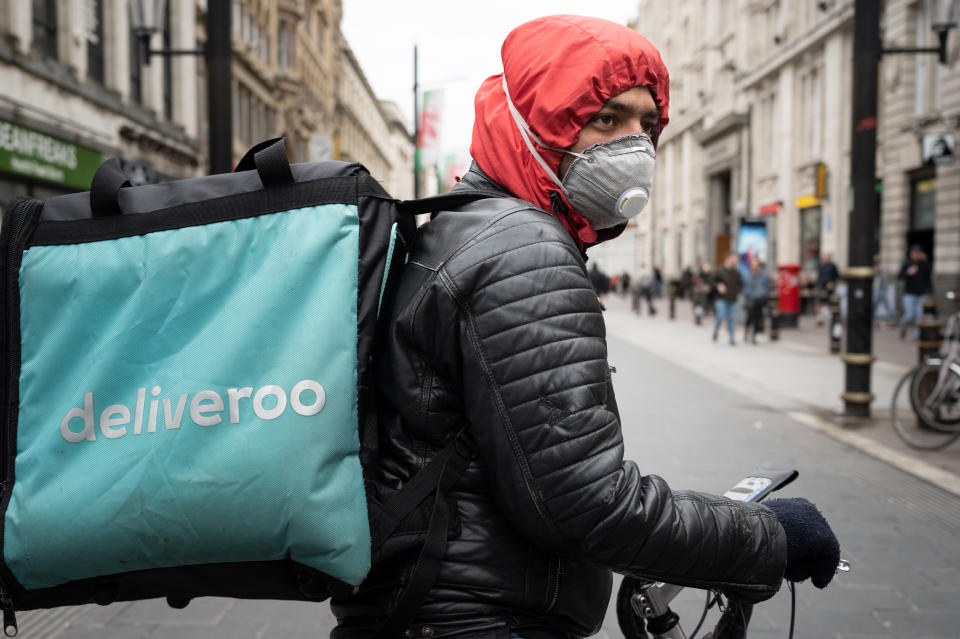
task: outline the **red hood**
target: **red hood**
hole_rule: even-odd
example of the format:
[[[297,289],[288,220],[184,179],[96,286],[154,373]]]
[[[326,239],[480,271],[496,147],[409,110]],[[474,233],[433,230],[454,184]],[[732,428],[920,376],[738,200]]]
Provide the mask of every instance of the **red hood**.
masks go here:
[[[668,122],[669,86],[668,73],[656,48],[640,34],[622,25],[601,19],[570,15],[557,15],[537,19],[519,26],[508,35],[501,50],[504,72],[485,80],[475,98],[476,116],[470,153],[486,174],[515,195],[551,211],[550,193],[558,191],[556,184],[544,172],[527,148],[509,111],[502,85],[504,75],[515,106],[532,131],[545,145],[564,149],[577,141],[580,130],[607,100],[633,87],[644,86],[649,88],[660,113],[659,130],[652,136],[655,147],[660,133]],[[580,247],[597,242],[597,234],[586,219],[576,213],[564,198],[569,210],[562,220]],[[556,173],[562,154],[558,152],[537,148],[546,162]]]

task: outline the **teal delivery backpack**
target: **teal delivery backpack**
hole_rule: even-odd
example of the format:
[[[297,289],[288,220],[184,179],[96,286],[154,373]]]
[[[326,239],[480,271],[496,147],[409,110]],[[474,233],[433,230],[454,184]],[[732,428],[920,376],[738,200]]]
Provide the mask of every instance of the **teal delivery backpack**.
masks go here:
[[[22,198],[7,210],[0,235],[4,364],[0,387],[0,491],[0,596],[6,633],[16,633],[15,610],[164,597],[178,608],[198,596],[314,600],[353,591],[398,537],[421,546],[421,564],[387,630],[403,626],[402,613],[430,588],[448,536],[457,530],[444,492],[460,474],[467,458],[453,443],[399,492],[376,483],[376,401],[369,380],[383,323],[378,322],[415,231],[412,214],[492,194],[458,194],[399,204],[358,164],[326,162],[289,165],[281,139],[255,146],[234,173],[131,188],[114,160],[99,168],[90,192],[55,197],[43,203]]]

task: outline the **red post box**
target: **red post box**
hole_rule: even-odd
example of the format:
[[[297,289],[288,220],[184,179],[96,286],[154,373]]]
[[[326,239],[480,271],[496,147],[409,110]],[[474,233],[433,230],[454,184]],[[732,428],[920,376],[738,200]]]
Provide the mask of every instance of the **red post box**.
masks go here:
[[[778,281],[780,324],[781,328],[797,326],[800,309],[800,287],[799,272],[801,267],[800,263],[783,263],[778,265],[779,273]]]

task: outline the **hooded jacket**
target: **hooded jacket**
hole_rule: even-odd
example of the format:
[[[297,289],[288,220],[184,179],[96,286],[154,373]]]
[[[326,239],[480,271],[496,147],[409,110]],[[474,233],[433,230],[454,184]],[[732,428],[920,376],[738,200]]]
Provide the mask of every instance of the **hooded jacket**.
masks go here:
[[[620,421],[607,360],[604,323],[576,238],[576,223],[541,207],[547,182],[511,171],[538,172],[538,165],[510,155],[530,154],[522,144],[499,151],[486,147],[510,139],[503,117],[489,115],[500,108],[503,96],[487,85],[478,98],[478,123],[474,138],[475,164],[456,188],[501,191],[505,197],[478,201],[454,211],[442,211],[420,229],[388,312],[388,336],[377,366],[381,405],[379,482],[390,490],[402,487],[462,430],[475,456],[446,498],[453,504],[454,520],[438,577],[403,638],[515,632],[525,637],[585,637],[600,629],[611,593],[613,571],[691,586],[724,588],[756,601],[773,595],[779,588],[786,558],[785,535],[771,510],[700,493],[672,491],[660,477],[642,474],[635,463],[624,459]],[[589,110],[631,82],[643,83],[642,65],[633,59],[638,51],[622,42],[640,42],[625,27],[594,19],[558,15],[522,25],[509,36],[503,50],[505,69],[513,68],[514,44],[542,58],[546,49],[569,54],[560,36],[583,37],[588,46],[574,67],[556,76],[558,94]],[[333,639],[368,638],[394,607],[416,561],[418,548],[413,545],[381,557],[357,593],[333,598],[332,609],[339,620]],[[524,113],[532,128],[559,145],[572,140],[588,116],[573,106],[563,127],[547,122],[564,108],[545,106],[535,115]],[[524,70],[532,78],[516,90],[518,105],[529,111],[537,64],[559,63],[548,55]],[[637,67],[622,77],[607,71]]]
[[[556,212],[580,248],[614,237],[622,232],[623,225],[599,234],[577,213],[528,150],[509,110],[503,86],[505,80],[514,105],[536,137],[549,147],[564,149],[576,143],[581,129],[610,99],[631,88],[642,86],[649,89],[659,112],[659,127],[651,137],[655,147],[662,131],[669,121],[669,81],[667,71],[656,48],[637,32],[606,20],[566,15],[557,15],[534,20],[515,29],[505,39],[502,49],[503,72],[484,81],[475,98],[475,118],[471,155],[486,174],[511,193],[548,211]],[[537,150],[556,175],[563,153],[541,147]],[[562,201],[561,211],[556,211],[556,199]]]

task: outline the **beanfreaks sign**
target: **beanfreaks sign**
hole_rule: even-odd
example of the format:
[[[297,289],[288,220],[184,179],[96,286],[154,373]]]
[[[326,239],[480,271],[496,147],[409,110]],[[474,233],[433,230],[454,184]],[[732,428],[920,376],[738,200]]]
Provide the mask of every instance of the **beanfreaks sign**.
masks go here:
[[[0,119],[0,170],[71,187],[82,190],[89,189],[92,178],[103,157],[99,152],[55,138],[4,120]]]

